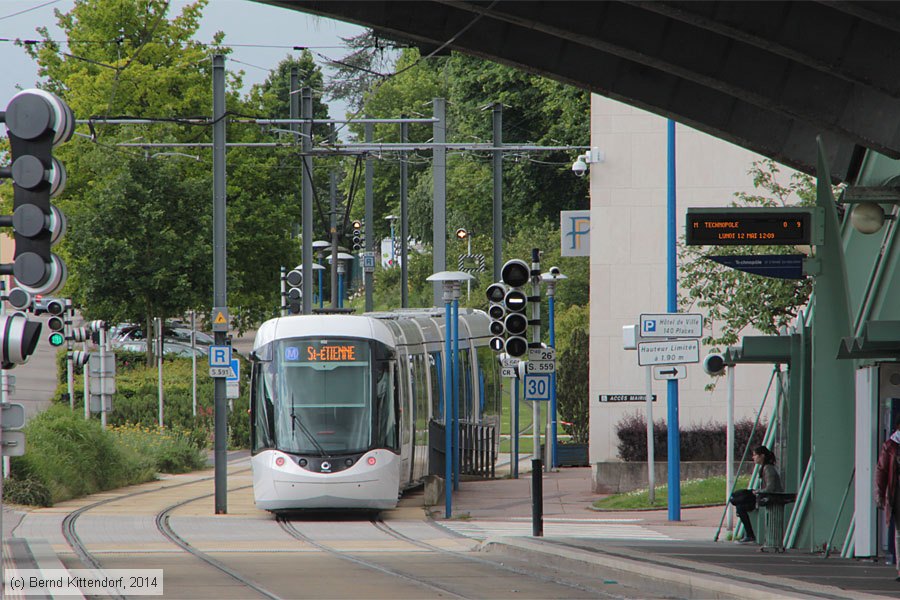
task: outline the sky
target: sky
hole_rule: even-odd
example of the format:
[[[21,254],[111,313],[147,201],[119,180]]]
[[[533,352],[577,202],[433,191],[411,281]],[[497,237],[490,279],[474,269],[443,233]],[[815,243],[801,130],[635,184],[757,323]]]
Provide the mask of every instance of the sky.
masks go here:
[[[203,18],[196,37],[200,42],[210,42],[216,30],[225,32],[225,45],[235,44],[233,52],[226,61],[226,69],[244,71],[245,92],[254,84],[263,82],[274,67],[289,54],[296,54],[291,50],[295,46],[305,46],[330,58],[340,58],[346,54],[341,38],[351,37],[363,31],[359,26],[245,0],[211,0],[203,12]],[[67,12],[74,6],[74,0],[0,0],[0,39],[35,39],[39,37],[35,30],[38,26],[48,26],[54,39],[64,39],[56,26],[55,9]],[[20,86],[24,88],[34,87],[37,80],[37,66],[22,49],[7,41],[0,41],[0,111],[4,108]],[[172,0],[168,19],[180,13],[189,0]],[[330,114],[334,117],[343,116],[347,105],[331,103]],[[325,63],[320,57],[316,56],[317,63]],[[266,46],[270,47],[247,47],[247,45]]]

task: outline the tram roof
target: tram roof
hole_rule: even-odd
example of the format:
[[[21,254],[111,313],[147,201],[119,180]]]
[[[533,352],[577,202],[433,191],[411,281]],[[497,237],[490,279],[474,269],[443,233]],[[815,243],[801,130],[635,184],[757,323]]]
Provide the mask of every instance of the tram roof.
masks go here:
[[[391,346],[395,345],[394,337],[387,326],[378,320],[367,316],[341,315],[295,315],[272,319],[266,322],[259,328],[254,343],[254,350],[279,339],[298,337],[323,336],[345,337],[373,339]]]

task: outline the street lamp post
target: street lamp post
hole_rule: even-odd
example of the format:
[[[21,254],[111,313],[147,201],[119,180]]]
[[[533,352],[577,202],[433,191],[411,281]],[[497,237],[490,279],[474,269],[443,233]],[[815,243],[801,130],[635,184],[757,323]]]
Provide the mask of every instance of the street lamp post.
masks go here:
[[[555,297],[557,281],[567,279],[567,276],[563,275],[557,267],[551,267],[549,272],[541,275],[542,280],[547,285],[549,334],[549,344],[551,348],[555,348]],[[556,383],[556,374],[555,369],[551,374],[550,400],[549,415],[550,421],[549,425],[550,439],[548,443],[550,469],[557,468],[557,435],[558,425]]]
[[[320,240],[318,241],[313,241],[312,246],[316,254],[317,258],[322,269],[314,269],[318,271],[318,303],[321,310],[324,306],[324,294],[323,281],[324,265],[322,264],[324,261],[324,249],[331,246],[331,242]]]
[[[391,251],[389,262],[389,266],[395,266],[396,253],[395,248],[395,222],[400,217],[393,215],[389,215],[384,218],[390,222]]]
[[[458,298],[461,281],[472,279],[471,275],[458,271],[441,271],[428,277],[426,281],[441,282],[445,307],[445,337],[444,400],[445,458],[445,516],[449,519],[452,515],[452,490],[458,487],[458,428],[459,408],[457,403],[458,369],[455,363],[457,358],[458,342]],[[454,300],[456,305],[454,311]]]
[[[343,287],[344,279],[344,275],[346,271],[346,262],[354,260],[351,254],[344,252],[339,252],[337,255],[337,288],[336,305],[333,303],[337,308],[343,308],[343,300],[344,292]],[[328,257],[329,262],[333,262],[333,256]]]

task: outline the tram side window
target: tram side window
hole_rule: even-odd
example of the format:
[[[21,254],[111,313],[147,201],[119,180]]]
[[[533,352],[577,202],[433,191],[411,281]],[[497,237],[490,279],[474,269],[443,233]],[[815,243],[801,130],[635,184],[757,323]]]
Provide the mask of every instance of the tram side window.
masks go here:
[[[444,386],[442,374],[443,370],[442,355],[440,352],[431,352],[429,355],[429,366],[431,370],[431,378],[432,418],[438,422],[444,422],[444,410],[443,406]]]
[[[459,350],[459,375],[460,397],[460,418],[467,420],[473,420],[473,398],[471,380],[471,367],[468,348]]]
[[[397,434],[397,414],[396,407],[399,401],[398,394],[399,390],[395,384],[395,374],[390,362],[380,361],[376,365],[376,401],[375,405],[376,423],[376,433],[375,442],[376,446],[385,447],[395,450],[399,450],[399,442]]]
[[[266,373],[265,365],[256,364],[254,378],[255,383],[254,396],[254,432],[253,449],[257,450],[274,447],[274,408],[271,390],[272,376]]]
[[[480,347],[477,352],[478,362],[483,374],[483,400],[482,413],[485,415],[499,415],[501,412],[501,384],[499,376],[499,365],[496,357],[493,352],[487,347]]]

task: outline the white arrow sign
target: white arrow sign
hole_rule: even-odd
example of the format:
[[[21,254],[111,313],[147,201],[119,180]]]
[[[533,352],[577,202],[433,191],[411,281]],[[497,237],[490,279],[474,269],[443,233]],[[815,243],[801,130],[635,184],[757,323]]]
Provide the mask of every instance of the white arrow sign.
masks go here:
[[[685,379],[687,375],[687,370],[685,367],[678,365],[672,365],[670,366],[657,366],[653,367],[653,378],[656,380],[676,380]]]
[[[666,365],[676,364],[695,363],[699,362],[699,340],[673,340],[654,342],[642,342],[638,344],[638,352],[639,366]]]

